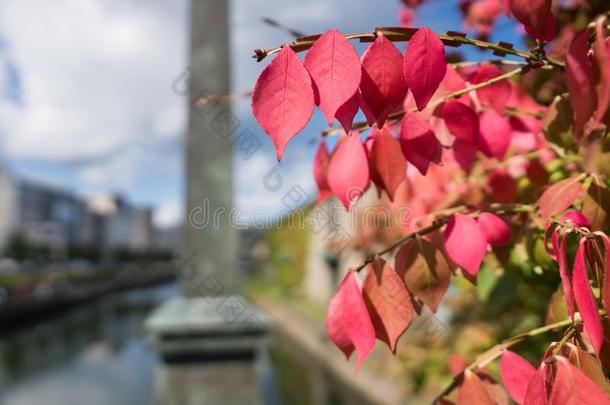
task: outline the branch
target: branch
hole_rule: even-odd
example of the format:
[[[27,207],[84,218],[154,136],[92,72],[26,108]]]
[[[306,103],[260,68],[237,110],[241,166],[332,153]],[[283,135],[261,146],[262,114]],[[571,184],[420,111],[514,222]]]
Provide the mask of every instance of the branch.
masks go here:
[[[554,65],[563,68],[563,65],[558,63],[549,61],[534,53],[513,48],[513,44],[505,42],[499,42],[495,44],[489,42],[476,39],[467,38],[465,33],[449,31],[445,34],[437,34],[441,40],[446,46],[457,47],[463,45],[467,45],[477,47],[481,49],[492,50],[494,54],[500,56],[513,55],[524,59],[528,61]],[[390,40],[396,42],[400,42],[409,41],[412,36],[417,32],[418,28],[390,27],[375,27],[374,32],[367,32],[351,34],[344,34],[344,37],[349,40],[357,39],[361,42],[372,42],[375,40],[377,33],[381,33]],[[300,52],[309,49],[322,34],[315,34],[296,38],[296,40],[288,45],[296,52]],[[256,49],[253,56],[259,63],[266,57],[280,51],[281,47],[266,49]]]
[[[489,349],[480,355],[464,370],[455,376],[451,382],[432,402],[434,404],[438,403],[445,396],[449,394],[461,384],[465,370],[473,371],[478,368],[482,368],[499,357],[504,350],[521,342],[528,338],[533,337],[571,325],[582,322],[582,318],[579,312],[574,313],[574,321],[570,318],[550,324],[516,335],[505,340]],[[602,316],[606,315],[605,310],[601,309],[597,311]]]
[[[460,385],[465,371],[468,370],[472,371],[478,368],[482,368],[500,356],[504,350],[523,341],[528,338],[536,336],[573,324],[573,320],[569,318],[562,321],[547,325],[519,334],[505,340],[489,349],[480,355],[464,370],[455,376],[451,382],[432,402],[434,404],[438,403],[442,398],[449,394]],[[574,322],[579,322],[582,320],[578,311],[574,316]]]
[[[435,105],[452,98],[458,98],[467,93],[492,85],[501,81],[506,80],[518,75],[526,73],[531,67],[527,65],[513,70],[480,83],[452,92],[448,93],[441,97],[431,101],[429,105]],[[322,136],[332,135],[339,132],[343,129],[339,127],[328,127],[322,131]],[[405,110],[392,113],[388,116],[387,121],[391,121],[400,120],[405,114]],[[357,122],[352,125],[352,130],[363,130],[369,127],[368,123],[365,120],[360,122]],[[418,112],[417,108],[413,108],[410,112]]]
[[[367,259],[353,270],[359,272],[372,262],[375,256],[380,256],[390,252],[407,242],[419,236],[423,236],[439,229],[447,223],[453,214],[457,213],[472,214],[477,214],[481,212],[508,213],[521,213],[525,212],[530,213],[535,211],[535,208],[530,205],[522,204],[493,204],[483,209],[464,205],[435,212],[427,215],[437,217],[432,224],[398,239],[390,245]]]

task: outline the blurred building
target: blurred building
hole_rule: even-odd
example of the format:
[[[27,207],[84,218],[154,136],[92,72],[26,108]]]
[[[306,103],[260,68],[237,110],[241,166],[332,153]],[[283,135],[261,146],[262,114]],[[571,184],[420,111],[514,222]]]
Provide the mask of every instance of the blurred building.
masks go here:
[[[96,249],[103,253],[119,250],[138,251],[145,251],[157,249],[152,221],[152,209],[148,207],[138,207],[130,205],[123,197],[111,195],[83,198],[68,190],[29,181],[20,178],[10,171],[0,167],[0,247],[4,247],[10,238],[17,235],[33,245],[47,247],[61,255],[71,249]]]

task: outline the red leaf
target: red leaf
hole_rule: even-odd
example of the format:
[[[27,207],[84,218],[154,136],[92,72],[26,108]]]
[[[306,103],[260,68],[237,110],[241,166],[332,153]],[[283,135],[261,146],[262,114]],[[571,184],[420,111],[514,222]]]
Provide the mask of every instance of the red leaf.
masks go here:
[[[384,189],[388,193],[390,200],[394,201],[394,195],[400,183],[405,180],[407,163],[401,151],[400,143],[392,136],[387,128],[379,130],[375,128],[373,131],[373,144],[371,154],[371,177],[377,181],[378,186]]]
[[[598,312],[597,305],[589,284],[586,267],[585,258],[585,248],[586,238],[581,238],[574,262],[572,278],[572,285],[575,300],[583,321],[584,327],[597,354],[599,354],[604,338],[603,326]]]
[[[411,240],[402,246],[398,252],[395,259],[395,265],[396,271],[401,277],[410,292],[430,308],[435,313],[449,286],[451,273],[449,264],[442,251],[436,247],[429,241],[425,239],[418,240]]]
[[[314,178],[319,189],[318,203],[323,201],[332,195],[327,179],[327,175],[329,160],[329,153],[326,144],[323,139],[319,145],[314,158],[313,168]]]
[[[549,24],[555,25],[554,24],[554,17],[551,12],[552,0],[510,0],[510,5],[511,11],[516,18],[529,29],[532,34],[540,39],[544,39],[548,38]],[[553,20],[550,24],[549,22],[549,15]]]
[[[404,332],[411,322],[413,308],[410,295],[398,274],[382,258],[376,257],[368,268],[367,274],[363,284],[363,297],[369,312],[375,331],[376,337],[387,344],[394,353],[397,341]]]
[[[338,143],[337,148],[332,156],[329,164],[327,177],[330,188],[333,192],[340,200],[346,209],[349,210],[350,202],[359,197],[365,192],[368,187],[370,179],[369,167],[367,155],[358,133],[354,131],[353,135],[344,138]]]
[[[452,216],[448,223],[444,233],[444,238],[446,251],[450,259],[465,270],[470,276],[475,277],[478,272],[481,263],[486,253],[487,245],[487,241],[485,235],[475,220],[467,215],[457,213]]]
[[[405,80],[414,97],[419,111],[424,109],[439,86],[445,75],[447,67],[445,59],[444,47],[442,42],[436,34],[424,26],[418,30],[408,43],[405,54],[403,67]]]
[[[312,114],[314,106],[314,96],[309,75],[292,49],[288,46],[284,46],[270,64],[266,66],[258,78],[253,91],[252,100],[252,111],[258,123],[270,137],[276,147],[278,161],[282,158],[285,147],[289,140],[302,130],[309,120]]]
[[[469,370],[465,370],[464,374],[464,378],[458,392],[457,399],[457,405],[494,405],[494,402],[487,391],[484,384],[476,374]]]
[[[349,133],[352,129],[353,122],[354,118],[357,113],[360,104],[358,91],[338,109],[334,117],[339,121],[346,133]]]
[[[462,141],[458,139],[453,143],[452,148],[454,153],[454,157],[460,166],[465,172],[469,173],[471,169],[476,156],[476,153],[478,149],[477,145],[473,144],[469,142]]]
[[[406,85],[401,67],[401,63],[403,58],[400,52],[392,42],[379,33],[377,37],[367,50],[362,59],[362,80],[360,84],[361,93],[376,119],[377,125],[381,128],[389,114],[398,106],[402,103],[408,90]]]
[[[365,116],[368,125],[371,127],[375,124],[375,118],[370,108],[369,107],[366,103],[361,93],[359,91],[358,93],[360,108]]]
[[[503,113],[511,94],[511,85],[507,80],[503,80],[491,85],[475,90],[479,100],[482,104],[490,106],[495,109],[498,113]],[[501,75],[502,73],[496,66],[488,63],[482,63],[478,67],[469,78],[472,84],[478,84],[489,80]],[[482,124],[480,128],[484,128]]]
[[[598,102],[594,117],[596,121],[601,122],[605,116],[610,104],[610,61],[605,39],[603,35],[603,19],[597,21],[596,28],[596,38],[593,44],[595,65],[596,70],[598,74],[598,81],[596,87],[597,98]]]
[[[599,405],[610,404],[610,400],[600,388],[580,370],[569,362],[566,358],[559,356],[555,356],[556,371],[549,402],[550,405]]]
[[[419,113],[406,113],[401,122],[400,143],[402,151],[407,160],[417,168],[425,176],[430,162],[440,163],[442,151],[442,147],[427,123]]]
[[[443,110],[443,118],[447,127],[452,134],[458,139],[472,143],[477,145],[479,138],[479,118],[475,112],[468,106],[458,101],[453,100],[445,102]]]
[[[546,22],[545,27],[543,32],[539,32],[527,26],[524,26],[527,33],[531,36],[538,39],[545,41],[549,41],[555,38],[557,30],[557,22],[553,14],[550,10],[546,16]]]
[[[305,57],[303,62],[313,81],[316,92],[316,101],[330,125],[338,109],[355,94],[359,86],[361,78],[361,67],[359,58],[354,48],[341,33],[334,29],[331,29],[318,38]]]
[[[507,204],[515,201],[518,195],[518,186],[517,181],[504,170],[498,169],[488,176],[486,191],[494,202]]]
[[[354,272],[350,270],[345,277],[329,304],[326,321],[327,332],[330,338],[341,351],[345,354],[348,359],[353,351],[356,350],[358,356],[356,370],[358,370],[363,362],[373,350],[375,341],[375,334],[373,326],[356,280]]]
[[[502,381],[511,398],[520,405],[524,403],[524,400],[530,380],[531,380],[536,372],[536,369],[525,360],[525,359],[513,352],[506,350],[502,355],[500,366]]]
[[[593,114],[596,108],[596,96],[593,78],[593,70],[591,62],[588,56],[588,31],[585,29],[575,35],[570,46],[566,59],[566,80],[568,89],[570,96],[570,100],[575,116],[574,133],[576,138],[579,137],[583,128]]]
[[[546,364],[542,363],[536,371],[532,377],[527,387],[527,388],[523,404],[526,405],[546,405],[548,402],[548,395],[546,387]]]
[[[584,192],[581,184],[582,176],[575,176],[560,181],[547,188],[538,200],[537,203],[540,209],[540,213],[543,219],[544,219],[564,211]]]
[[[465,370],[468,364],[466,359],[462,355],[453,354],[448,356],[448,363],[451,375],[455,378],[457,376]]]
[[[602,289],[602,298],[606,313],[610,313],[610,238],[606,235],[601,235],[604,245],[604,252],[605,250],[603,269],[604,269]]]
[[[481,114],[480,121],[480,148],[483,153],[490,157],[494,157],[500,160],[503,159],[510,144],[512,135],[512,129],[508,120],[499,114],[494,110],[487,110]]]
[[[552,238],[553,252],[558,264],[564,296],[566,301],[568,312],[571,318],[574,319],[574,295],[568,265],[569,267],[567,256],[567,246],[566,235],[563,235],[560,240],[556,230],[555,229]]]
[[[488,242],[493,245],[505,245],[509,243],[511,239],[511,231],[507,224],[498,216],[492,213],[484,212],[479,215],[477,219],[479,226],[485,235]]]

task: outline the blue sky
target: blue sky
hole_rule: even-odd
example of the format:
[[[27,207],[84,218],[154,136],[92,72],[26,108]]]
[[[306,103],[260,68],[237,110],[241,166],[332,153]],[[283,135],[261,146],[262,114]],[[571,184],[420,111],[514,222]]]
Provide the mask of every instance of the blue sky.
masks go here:
[[[187,100],[172,93],[171,82],[188,66],[188,4],[186,0],[55,0],[3,0],[0,4],[0,161],[23,176],[68,188],[85,195],[112,192],[122,193],[135,203],[157,207],[156,222],[162,225],[176,224],[181,219],[183,196],[182,144],[186,125]],[[231,46],[233,91],[250,90],[264,65],[250,59],[253,48],[274,46],[293,39],[286,34],[261,22],[261,17],[270,17],[297,30],[312,33],[335,27],[344,32],[366,31],[377,25],[396,25],[400,0],[236,0],[231,3]],[[282,195],[296,184],[312,196],[315,192],[310,163],[316,146],[311,142],[326,124],[317,112],[309,125],[288,147],[285,162],[278,169],[284,180],[283,189],[272,191],[265,190],[263,178],[276,164],[272,145],[251,117],[249,99],[234,103],[234,111],[242,123],[263,142],[263,147],[249,159],[235,158],[236,205],[249,210],[262,207],[276,213],[282,206]],[[420,10],[416,25],[426,25],[439,32],[462,28],[455,0],[430,0]],[[518,34],[514,25],[501,22],[498,37],[514,41]],[[467,54],[469,60],[480,59],[483,55],[471,48]]]

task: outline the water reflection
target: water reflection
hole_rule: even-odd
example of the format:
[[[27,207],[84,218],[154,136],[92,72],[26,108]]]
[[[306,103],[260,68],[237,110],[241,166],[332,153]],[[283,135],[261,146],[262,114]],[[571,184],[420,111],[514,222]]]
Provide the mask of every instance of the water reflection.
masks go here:
[[[320,366],[286,342],[274,336],[268,349],[262,350],[254,361],[214,362],[182,365],[165,365],[149,350],[143,337],[143,322],[154,307],[179,292],[174,284],[117,294],[75,309],[60,317],[24,327],[17,331],[0,330],[0,403],[8,405],[28,405],[42,403],[46,405],[99,404],[125,405],[166,404],[170,405],[295,404],[317,404],[324,405],[365,403],[335,381]]]

